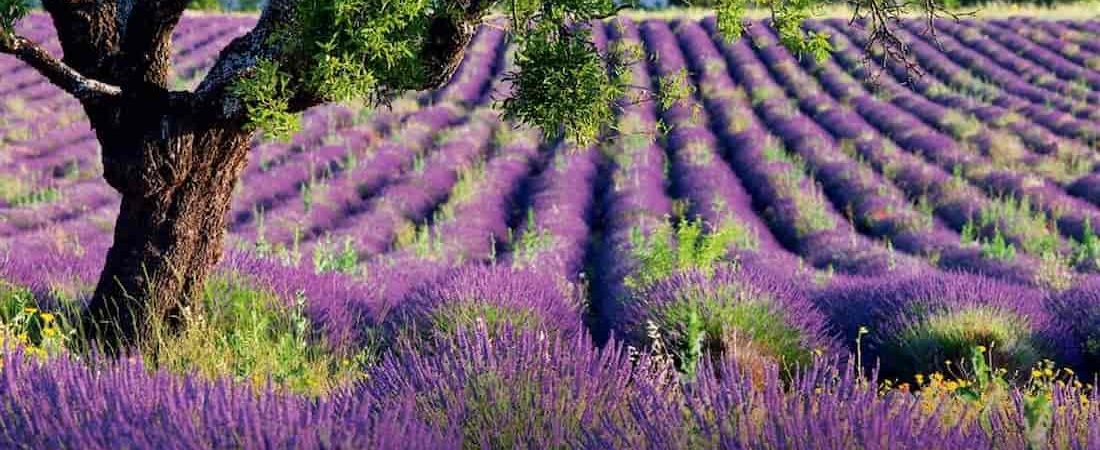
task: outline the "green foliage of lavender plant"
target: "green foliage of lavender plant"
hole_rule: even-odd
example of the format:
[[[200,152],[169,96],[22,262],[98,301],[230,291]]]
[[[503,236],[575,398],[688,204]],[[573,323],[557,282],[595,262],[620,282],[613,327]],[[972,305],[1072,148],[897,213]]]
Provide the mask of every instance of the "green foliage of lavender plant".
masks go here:
[[[58,200],[61,195],[61,191],[55,187],[34,188],[18,180],[10,182],[0,181],[0,198],[4,199],[11,205],[17,207],[52,202]]]
[[[491,336],[496,336],[504,332],[513,332],[538,331],[543,329],[543,320],[536,312],[529,309],[496,304],[490,302],[476,301],[455,302],[443,305],[431,315],[432,332],[440,336],[454,336],[461,331],[483,330]]]
[[[971,354],[972,349],[980,346],[990,349],[1000,363],[1006,366],[1015,375],[1038,362],[1040,353],[1028,327],[1027,319],[1007,312],[981,307],[976,307],[952,313],[933,314],[910,325],[896,335],[885,337],[881,351],[884,366],[906,377],[916,374],[950,371],[950,366],[965,362]]]
[[[726,200],[722,197],[716,195],[712,203],[714,209],[718,214],[726,217],[726,220],[721,224],[720,230],[731,235],[732,244],[737,248],[743,250],[757,250],[760,245],[759,237],[756,233],[756,231],[740,220],[736,216],[730,209]]]
[[[744,298],[746,292],[735,286],[721,286],[716,294],[710,294],[699,291],[688,291],[683,293],[678,301],[665,306],[655,313],[654,328],[660,331],[664,347],[671,352],[678,369],[687,376],[694,376],[703,355],[709,351],[717,355],[749,352],[756,356],[763,356],[775,361],[791,364],[806,363],[810,361],[811,351],[803,346],[800,333],[793,327],[787,324],[766,297],[735,301],[730,299]]]
[[[986,258],[1006,261],[1010,261],[1015,258],[1016,254],[1015,246],[1007,241],[999,229],[996,229],[993,237],[981,243],[982,254]]]
[[[520,267],[531,263],[541,254],[552,249],[555,242],[554,236],[545,229],[539,226],[536,221],[535,212],[533,208],[527,209],[527,217],[524,228],[519,234],[513,246],[513,267]]]
[[[1021,236],[1022,245],[1025,252],[1035,255],[1057,250],[1059,239],[1056,229],[1056,223],[1046,217],[1045,213],[1033,205],[1030,197],[1006,197],[996,198],[989,202],[989,206],[981,211],[980,222],[983,226],[1003,224],[1006,232],[1012,235]]]
[[[413,226],[411,237],[407,238],[409,242],[402,242],[402,238],[398,240],[398,246],[402,247],[406,246],[412,248],[417,257],[422,259],[435,260],[443,255],[443,242],[442,237],[437,228],[430,223],[426,223]]]

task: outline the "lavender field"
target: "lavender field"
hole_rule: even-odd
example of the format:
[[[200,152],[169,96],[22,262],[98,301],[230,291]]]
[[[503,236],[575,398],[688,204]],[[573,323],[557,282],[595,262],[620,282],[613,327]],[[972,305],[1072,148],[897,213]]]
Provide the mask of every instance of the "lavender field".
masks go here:
[[[507,122],[492,107],[509,96],[510,43],[502,22],[482,26],[453,79],[437,92],[404,95],[385,108],[346,104],[311,109],[291,142],[256,142],[229,218],[231,237],[209,295],[211,303],[280,310],[294,330],[271,351],[284,363],[308,347],[310,360],[265,371],[238,357],[228,367],[187,369],[199,354],[137,355],[116,362],[66,348],[65,311],[79,310],[92,291],[112,239],[120,198],[103,180],[97,141],[79,104],[18,61],[0,55],[0,343],[0,447],[61,448],[960,448],[1100,448],[1100,395],[1090,387],[1100,365],[1100,22],[1015,18],[937,23],[933,38],[919,19],[904,23],[897,33],[910,46],[912,66],[865,51],[868,32],[841,19],[806,22],[805,29],[828,34],[834,51],[822,62],[790,53],[765,21],[753,21],[738,42],[719,38],[714,20],[621,18],[593,24],[592,39],[600,51],[635,54],[615,125],[598,144],[579,148]],[[249,30],[256,18],[243,15],[187,15],[175,34],[175,87],[192,88],[227,42]],[[19,25],[25,35],[61,52],[47,16],[32,14]],[[229,337],[224,348],[239,348],[252,334]],[[688,93],[664,102],[668,90]]]

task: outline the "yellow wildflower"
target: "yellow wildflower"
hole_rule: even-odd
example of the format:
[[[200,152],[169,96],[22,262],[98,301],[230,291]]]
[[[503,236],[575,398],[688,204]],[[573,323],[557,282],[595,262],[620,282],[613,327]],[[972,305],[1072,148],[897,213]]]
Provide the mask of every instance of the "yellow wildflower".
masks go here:
[[[38,310],[37,308],[31,307],[25,307],[23,311],[24,313],[29,315],[31,314],[35,314]]]
[[[1031,373],[1031,377],[1034,378],[1039,378],[1043,376],[1042,372],[1037,369],[1033,369]]]
[[[52,323],[55,319],[55,315],[51,313],[47,313],[43,312],[45,313],[40,314],[40,318],[47,324]]]
[[[918,385],[923,385],[924,383],[924,375],[919,373],[915,375],[915,379]]]

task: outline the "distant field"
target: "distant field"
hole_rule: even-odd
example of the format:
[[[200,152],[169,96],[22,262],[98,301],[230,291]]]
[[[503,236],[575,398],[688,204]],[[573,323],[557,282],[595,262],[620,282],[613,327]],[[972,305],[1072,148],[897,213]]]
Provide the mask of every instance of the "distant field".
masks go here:
[[[1088,20],[1100,17],[1100,2],[1092,1],[1082,1],[1069,3],[1060,3],[1050,7],[1025,4],[1005,4],[991,3],[986,5],[953,9],[952,13],[979,18],[999,18],[1026,17],[1036,19]],[[673,8],[662,10],[632,10],[624,14],[637,19],[672,19],[688,17],[699,18],[713,14],[713,11],[702,8],[689,8]],[[819,8],[815,17],[844,18],[852,18],[852,9],[844,5],[832,5]],[[745,13],[747,17],[759,19],[769,17],[770,11],[762,9],[751,9]],[[906,15],[914,17],[919,16],[921,12],[913,10]]]
[[[672,345],[686,340],[665,307],[691,292],[711,300],[678,320],[740,317],[752,310],[749,343],[741,350],[770,358],[814,352],[847,358],[862,326],[873,331],[860,349],[868,367],[880,360],[885,374],[908,378],[924,354],[905,337],[941,322],[966,328],[962,335],[995,341],[998,362],[1023,370],[1045,357],[1085,372],[1097,369],[1096,326],[1100,325],[1100,39],[1096,3],[1050,9],[983,8],[980,21],[939,22],[935,39],[924,34],[921,20],[907,20],[897,32],[912,48],[912,68],[895,59],[882,63],[863,50],[867,33],[840,17],[806,23],[807,29],[829,33],[835,52],[824,63],[789,53],[766,24],[756,20],[739,42],[724,42],[700,12],[638,13],[595,26],[593,35],[599,49],[636,45],[646,56],[631,67],[631,85],[615,127],[598,145],[578,149],[501,120],[490,106],[509,93],[507,35],[499,26],[483,26],[453,80],[437,92],[404,96],[385,108],[338,104],[309,111],[302,130],[287,143],[257,142],[230,215],[230,255],[219,271],[242,276],[289,301],[302,296],[309,321],[328,342],[354,346],[406,326],[500,320],[568,337],[592,335],[601,345],[611,334],[638,348],[651,348],[657,325]],[[15,60],[0,57],[0,263],[0,281],[29,289],[46,308],[80,301],[89,294],[111,239],[119,198],[102,180],[96,142],[79,105]],[[252,26],[252,16],[188,15],[175,35],[176,88],[194,86],[222,46]],[[611,394],[590,401],[615,403],[623,428],[593,430],[583,445],[596,447],[645,423],[659,428],[662,417],[688,421],[677,402],[699,401],[692,408],[737,408],[738,401],[654,394],[665,386],[654,379],[621,401]],[[694,233],[721,237],[717,267],[669,277],[654,265],[689,266],[683,245]],[[997,435],[1023,446],[1023,434],[985,434],[975,425],[960,435],[935,435],[998,448]],[[25,33],[59,50],[47,17],[35,14],[20,26]],[[652,100],[648,91],[686,88],[691,95],[671,105]],[[565,368],[590,346],[546,356]],[[1080,407],[1085,430],[1100,417],[1096,403]],[[428,427],[443,442],[477,442]],[[754,429],[748,442],[777,434]],[[731,345],[710,333],[706,345]],[[918,442],[915,432],[889,442]],[[398,401],[372,391],[372,401]],[[1076,433],[1067,418],[1059,432]],[[526,350],[542,344],[509,343]],[[702,388],[693,396],[720,395]],[[1009,422],[1025,420],[1013,409]]]

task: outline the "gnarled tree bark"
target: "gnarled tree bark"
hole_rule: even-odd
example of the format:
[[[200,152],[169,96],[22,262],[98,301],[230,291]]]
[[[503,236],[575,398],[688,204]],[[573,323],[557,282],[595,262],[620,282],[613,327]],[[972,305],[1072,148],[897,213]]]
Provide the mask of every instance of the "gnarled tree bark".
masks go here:
[[[138,119],[122,119],[108,131],[102,126],[98,131],[103,147],[105,177],[109,184],[122,194],[122,202],[114,233],[114,238],[83,325],[104,345],[111,349],[135,343],[157,320],[170,329],[179,329],[182,309],[201,296],[206,278],[221,258],[227,215],[235,185],[246,164],[251,134],[238,127],[224,127],[214,123],[194,123],[185,115],[166,114],[161,116],[159,130],[136,132],[131,128]]]

